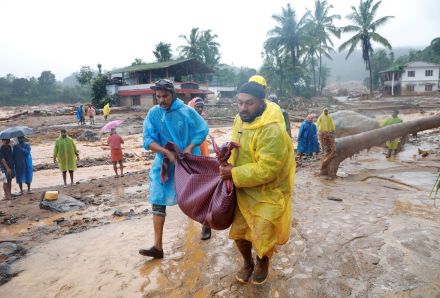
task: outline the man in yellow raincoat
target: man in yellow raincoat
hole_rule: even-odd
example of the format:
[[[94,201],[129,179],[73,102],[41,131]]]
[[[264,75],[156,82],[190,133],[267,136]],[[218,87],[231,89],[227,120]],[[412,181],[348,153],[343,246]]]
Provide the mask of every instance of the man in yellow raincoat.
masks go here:
[[[239,143],[241,148],[233,150],[228,164],[220,166],[220,173],[223,179],[232,179],[236,188],[237,204],[229,236],[236,244],[244,259],[244,264],[235,277],[241,282],[247,282],[252,278],[252,283],[261,284],[265,282],[268,276],[269,260],[274,252],[276,245],[282,245],[288,241],[290,233],[292,194],[295,170],[294,152],[292,143],[285,129],[284,119],[280,110],[276,104],[264,99],[265,95],[264,90],[261,86],[252,82],[248,82],[241,86],[238,97],[239,113],[235,118],[232,133],[232,141]],[[252,246],[257,254],[255,265],[252,257]]]
[[[327,157],[336,152],[335,135],[335,126],[332,117],[329,113],[326,107],[317,120],[316,124],[318,128],[318,132],[319,140],[321,144],[322,151],[325,155]]]
[[[104,118],[106,121],[110,113],[110,106],[108,102],[103,108],[103,112]]]
[[[61,135],[56,139],[54,149],[53,155],[53,159],[54,163],[58,163],[59,168],[62,173],[64,183],[64,187],[67,187],[66,178],[66,174],[68,170],[69,172],[71,183],[73,185],[73,175],[76,168],[76,161],[79,160],[79,154],[76,148],[76,146],[72,138],[68,136],[65,129],[61,129]]]
[[[398,145],[399,147],[400,139],[401,138],[397,138],[392,140],[388,140],[386,143],[387,149],[388,147],[388,152],[386,156],[388,158],[390,158],[392,153],[396,156]],[[382,127],[402,123],[402,119],[398,117],[398,110],[393,110],[392,116],[388,118],[383,122]]]

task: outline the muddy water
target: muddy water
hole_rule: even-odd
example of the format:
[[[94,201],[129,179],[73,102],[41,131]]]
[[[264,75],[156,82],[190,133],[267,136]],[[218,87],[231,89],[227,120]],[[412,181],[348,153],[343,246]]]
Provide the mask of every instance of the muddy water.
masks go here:
[[[165,256],[164,260],[150,260],[137,254],[138,249],[152,245],[153,231],[150,216],[107,225],[84,232],[63,237],[32,249],[27,256],[13,266],[23,271],[11,281],[0,287],[0,297],[211,297],[436,297],[440,290],[440,208],[435,208],[425,195],[429,191],[440,165],[438,158],[425,161],[412,159],[413,147],[408,147],[411,153],[406,152],[386,161],[381,148],[363,152],[353,159],[344,161],[342,167],[349,177],[330,181],[314,176],[318,163],[299,169],[296,179],[291,237],[287,244],[279,248],[271,263],[270,278],[264,286],[241,285],[233,278],[241,262],[233,243],[227,237],[228,231],[216,231],[208,242],[199,240],[200,225],[184,217],[177,207],[169,208],[164,234]],[[108,197],[145,192],[145,184],[126,187],[118,185]],[[329,196],[340,198],[342,202],[326,200]],[[105,212],[98,207],[88,212]],[[20,231],[27,227],[19,226]]]

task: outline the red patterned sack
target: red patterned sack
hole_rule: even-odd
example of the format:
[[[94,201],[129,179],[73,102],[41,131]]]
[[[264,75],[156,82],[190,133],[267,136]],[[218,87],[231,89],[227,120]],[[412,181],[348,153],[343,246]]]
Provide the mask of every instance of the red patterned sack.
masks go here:
[[[168,143],[164,146],[169,150],[176,153],[175,178],[175,188],[177,195],[177,202],[182,211],[190,218],[214,229],[219,230],[227,229],[231,225],[236,203],[235,189],[231,180],[222,180],[219,174],[219,167],[221,163],[225,163],[229,157],[233,148],[239,148],[238,144],[233,142],[227,143],[219,148],[212,139],[217,158],[198,156],[180,153],[177,147],[172,143]],[[161,174],[162,180],[167,181],[166,173],[168,166],[169,160],[164,158]]]

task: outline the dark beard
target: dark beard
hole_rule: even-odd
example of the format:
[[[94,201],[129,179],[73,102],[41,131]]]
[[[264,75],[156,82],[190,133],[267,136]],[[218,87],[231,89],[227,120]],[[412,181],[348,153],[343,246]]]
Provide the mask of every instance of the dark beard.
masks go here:
[[[266,108],[266,104],[264,102],[254,114],[244,113],[239,113],[239,115],[242,121],[248,123],[250,123],[254,121],[257,117],[262,115]]]

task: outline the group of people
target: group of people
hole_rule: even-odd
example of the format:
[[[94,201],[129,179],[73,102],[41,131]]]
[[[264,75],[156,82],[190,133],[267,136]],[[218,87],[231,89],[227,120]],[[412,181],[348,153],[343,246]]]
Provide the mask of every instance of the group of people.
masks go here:
[[[334,153],[336,149],[335,142],[335,126],[332,118],[327,109],[325,109],[317,120],[315,126],[314,119],[314,114],[308,115],[300,127],[298,134],[298,144],[297,149],[298,159],[301,160],[303,155],[310,156],[315,155],[315,158],[318,158],[318,154],[320,151],[320,145],[321,143],[322,151],[326,157]],[[317,141],[319,136],[319,142]]]
[[[275,97],[267,98],[267,84],[257,75],[240,87],[237,98],[239,112],[234,121],[230,139],[240,145],[239,149],[234,149],[228,161],[219,167],[220,178],[226,180],[231,179],[235,185],[237,200],[237,204],[229,233],[243,259],[243,263],[235,278],[242,283],[263,284],[268,278],[270,259],[276,251],[276,246],[284,244],[289,240],[291,223],[292,195],[296,165],[293,146],[290,136],[290,123],[287,113],[280,108]],[[208,126],[204,118],[204,100],[196,97],[186,105],[177,96],[173,82],[163,79],[156,82],[152,87],[159,104],[150,109],[145,118],[143,128],[143,147],[156,153],[155,159],[149,173],[149,198],[153,212],[154,243],[150,248],[138,250],[141,255],[160,259],[165,256],[162,243],[167,206],[177,205],[176,198],[174,172],[175,154],[164,147],[169,142],[174,143],[182,153],[209,156],[209,150],[207,144]],[[29,191],[32,178],[32,158],[30,152],[30,147],[25,138],[19,138],[18,143],[12,148],[9,144],[9,140],[4,140],[0,152],[1,167],[3,171],[4,191],[7,196],[11,195],[11,182],[15,175],[22,191],[22,183],[26,183]],[[307,116],[299,131],[298,140],[298,152],[300,156],[319,152],[318,136],[324,152],[329,155],[335,152],[335,125],[326,108],[318,119],[315,126],[312,115]],[[60,135],[55,142],[53,157],[63,175],[64,186],[67,186],[67,172],[69,172],[71,185],[79,154],[74,141],[63,128]],[[118,178],[117,163],[120,163],[120,176],[123,176],[123,156],[121,146],[124,142],[113,128],[107,141],[116,176]],[[171,163],[168,169],[169,177],[166,181],[161,180],[161,169],[165,156]],[[211,228],[202,226],[201,240],[208,240],[211,236]],[[397,114],[393,115],[392,119],[386,121],[385,125],[398,123]],[[388,141],[386,146],[395,151],[396,141]]]
[[[281,108],[276,104],[266,99],[266,91],[263,85],[252,81],[241,86],[238,96],[239,113],[235,118],[232,130],[231,140],[241,145],[239,149],[234,149],[227,164],[222,164],[219,169],[222,180],[231,179],[236,187],[237,205],[229,235],[234,241],[243,259],[243,265],[235,277],[241,282],[264,283],[268,276],[270,259],[275,251],[275,246],[283,244],[288,241],[290,233],[291,207],[291,196],[294,182],[295,162],[292,142],[286,130],[286,125]],[[198,155],[202,154],[200,145],[205,142],[208,132],[208,126],[201,116],[203,103],[201,99],[194,100],[194,110],[177,97],[173,82],[164,79],[157,81],[152,88],[160,104],[150,109],[144,121],[143,144],[144,148],[156,152],[156,157],[149,173],[150,185],[149,198],[153,211],[154,243],[150,248],[138,250],[141,255],[161,259],[164,255],[162,240],[167,206],[176,205],[176,196],[174,185],[173,163],[169,170],[169,179],[163,183],[160,178],[161,165],[165,156],[172,162],[176,160],[175,154],[164,147],[167,142],[174,142],[181,152]],[[252,253],[252,247],[256,255],[254,260]],[[202,240],[205,235],[202,227]]]
[[[19,195],[23,195],[23,183],[27,184],[27,192],[30,193],[30,187],[32,182],[33,172],[31,149],[30,145],[25,137],[17,137],[18,143],[12,146],[11,145],[11,139],[3,139],[0,149],[0,174],[2,178],[4,194],[6,199],[11,199],[12,193],[12,181],[15,177],[16,181],[19,186],[20,191]]]
[[[77,107],[76,112],[76,117],[78,125],[83,125],[85,124],[85,120],[86,114],[89,118],[89,121],[90,125],[95,125],[95,117],[97,113],[97,111],[92,104],[81,104]],[[108,117],[110,113],[110,106],[108,103],[103,107],[102,111],[105,121]]]

